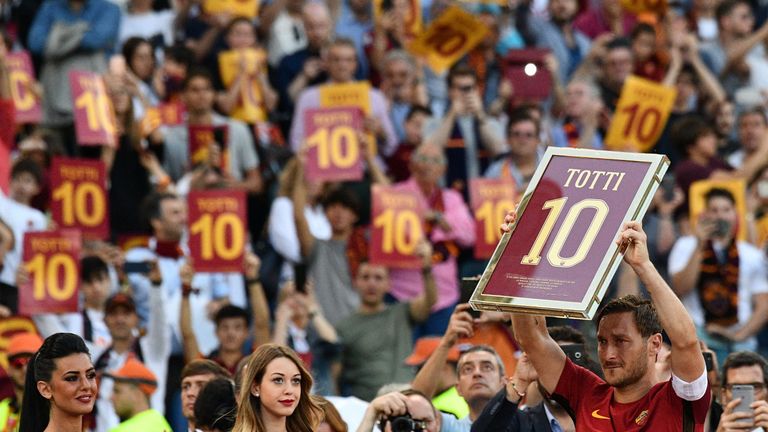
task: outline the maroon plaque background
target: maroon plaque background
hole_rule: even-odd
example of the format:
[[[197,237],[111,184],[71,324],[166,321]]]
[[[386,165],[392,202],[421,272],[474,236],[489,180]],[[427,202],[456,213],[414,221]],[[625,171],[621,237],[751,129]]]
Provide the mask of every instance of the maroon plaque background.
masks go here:
[[[482,294],[509,296],[538,300],[582,302],[602,262],[616,238],[617,233],[623,223],[626,213],[639,189],[651,163],[588,158],[553,156],[531,197],[489,281]],[[551,266],[547,259],[547,253],[570,208],[581,200],[590,198],[600,199],[608,203],[609,211],[585,260],[571,267],[564,268]],[[538,265],[522,265],[521,261],[531,248],[551,209],[541,209],[546,201],[562,197],[568,198],[540,254],[541,259]],[[593,189],[589,189],[591,179],[583,189],[574,187],[575,175],[568,187],[564,187],[569,177],[568,169],[585,169],[594,171],[617,172],[625,173],[617,191],[613,191],[613,182],[607,190],[603,190],[606,175],[596,182]],[[572,256],[581,242],[596,211],[588,208],[581,212],[560,254],[564,257]]]

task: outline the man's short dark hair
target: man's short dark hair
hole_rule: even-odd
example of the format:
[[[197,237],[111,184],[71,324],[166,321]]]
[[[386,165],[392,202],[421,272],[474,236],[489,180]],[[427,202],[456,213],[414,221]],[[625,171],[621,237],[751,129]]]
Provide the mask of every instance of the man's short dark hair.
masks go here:
[[[202,67],[195,67],[189,71],[184,79],[182,87],[183,90],[187,90],[192,80],[197,79],[203,79],[207,80],[210,86],[213,87],[213,82],[214,82],[212,73],[206,68]]]
[[[563,342],[566,343],[581,344],[585,344],[586,342],[584,335],[579,331],[569,326],[552,326],[548,328],[549,335],[552,339],[559,343]]]
[[[768,384],[768,361],[760,355],[751,351],[740,351],[729,354],[722,365],[722,386],[726,386],[728,384],[727,379],[729,369],[735,369],[743,367],[747,367],[755,365],[759,366],[762,371],[764,384]]]
[[[356,50],[356,46],[354,42],[351,38],[339,36],[335,36],[326,45],[327,51],[335,47],[347,47]]]
[[[494,356],[496,361],[498,370],[501,376],[505,376],[505,365],[497,351],[491,346],[482,344],[472,346],[465,350],[462,350],[460,355],[457,361],[457,374],[460,374],[460,367],[462,362],[462,358],[469,354],[476,352],[486,352]]]
[[[171,60],[184,66],[188,69],[191,68],[195,61],[194,53],[187,47],[183,43],[178,43],[174,45],[164,49],[164,56],[166,61]]]
[[[526,111],[521,111],[517,110],[512,113],[509,119],[507,126],[507,136],[509,136],[514,126],[520,123],[527,122],[533,123],[536,131],[536,135],[538,136],[540,132],[540,126],[539,122]]]
[[[768,125],[768,117],[762,107],[756,106],[741,112],[738,116],[738,123],[744,118],[752,115],[756,115],[760,117],[764,125]]]
[[[612,38],[606,45],[606,51],[611,51],[617,49],[626,49],[631,51],[631,43],[630,39],[622,36]]]
[[[230,373],[219,364],[209,359],[197,359],[186,364],[182,370],[181,375],[182,380],[190,376],[205,375],[213,375],[217,378],[225,378],[230,379],[231,377]]]
[[[221,321],[225,319],[238,318],[242,318],[246,323],[246,325],[250,325],[250,316],[246,310],[235,305],[227,304],[229,305],[222,306],[217,312],[214,317],[214,322],[216,327],[220,326]]]
[[[355,215],[360,216],[360,206],[358,198],[351,190],[344,187],[340,187],[329,192],[323,200],[322,204],[325,209],[333,205],[340,205],[352,211]]]
[[[719,28],[720,26],[720,21],[725,17],[731,14],[734,9],[738,6],[742,4],[749,6],[749,3],[745,0],[724,0],[715,8],[715,17]]]
[[[27,157],[24,157],[17,160],[13,165],[11,172],[11,179],[15,179],[22,174],[26,173],[32,175],[39,186],[42,186],[43,178],[43,170],[37,162]]]
[[[458,77],[464,77],[468,76],[473,78],[473,79],[477,80],[477,75],[474,69],[467,64],[468,63],[460,62],[450,68],[447,78],[447,83],[449,88],[453,85],[453,81]]]
[[[172,193],[166,192],[156,192],[147,196],[142,203],[141,210],[142,220],[147,230],[151,232],[152,231],[151,222],[152,220],[161,218],[161,210],[162,202],[169,199],[178,199],[178,196]]]
[[[732,205],[736,205],[736,201],[734,196],[731,192],[726,189],[720,188],[713,188],[708,190],[705,196],[705,201],[707,204],[713,199],[718,198],[722,198],[726,199],[731,202]]]
[[[97,256],[87,256],[81,259],[81,280],[84,282],[89,283],[109,276],[109,272],[107,263]]]
[[[638,23],[632,31],[630,36],[631,40],[635,40],[638,37],[643,34],[648,34],[656,36],[656,32],[655,28],[651,25],[647,23],[642,22]]]
[[[633,315],[635,323],[641,335],[646,338],[663,331],[658,315],[650,300],[634,295],[627,295],[620,298],[614,299],[608,302],[598,313],[596,320],[597,329],[599,329],[602,318],[609,315],[620,313],[631,312]]]
[[[700,117],[695,115],[691,115],[680,119],[672,126],[670,133],[670,139],[674,146],[678,148],[682,154],[687,155],[689,147],[694,146],[699,138],[710,134],[714,134],[714,129]]]
[[[424,106],[418,105],[413,105],[409,110],[406,116],[405,121],[410,121],[415,115],[419,114],[423,114],[429,117],[433,116],[432,115],[432,111],[428,108]]]

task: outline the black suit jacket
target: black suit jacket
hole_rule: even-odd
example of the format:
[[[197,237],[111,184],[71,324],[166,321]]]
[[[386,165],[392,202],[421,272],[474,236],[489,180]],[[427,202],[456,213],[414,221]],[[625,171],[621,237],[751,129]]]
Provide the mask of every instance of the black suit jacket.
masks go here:
[[[506,399],[506,390],[502,389],[488,404],[482,413],[473,423],[471,432],[551,432],[551,428],[547,417],[543,403],[529,409],[519,410],[517,404],[511,402]]]

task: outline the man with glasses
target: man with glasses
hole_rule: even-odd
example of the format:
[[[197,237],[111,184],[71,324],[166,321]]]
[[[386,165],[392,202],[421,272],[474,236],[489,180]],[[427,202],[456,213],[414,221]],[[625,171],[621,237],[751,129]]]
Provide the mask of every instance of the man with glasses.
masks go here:
[[[42,345],[42,340],[39,335],[27,332],[23,332],[15,335],[10,339],[7,352],[8,364],[7,372],[13,384],[14,395],[0,402],[0,430],[12,432],[18,430],[20,409],[24,394],[24,388],[27,366],[31,358]]]
[[[767,389],[768,381],[768,363],[765,358],[752,351],[741,351],[730,354],[723,365],[722,372],[722,400],[724,411],[717,429],[718,432],[746,431],[768,431],[768,393]],[[735,385],[751,385],[754,390],[754,401],[750,406],[753,412],[734,412],[734,408],[739,405],[740,399],[735,397],[732,390]]]
[[[510,118],[507,128],[507,141],[509,149],[508,157],[496,161],[486,170],[485,177],[512,180],[518,190],[523,191],[532,177],[543,155],[543,149],[540,144],[540,127],[538,122],[527,113],[519,112]]]
[[[448,325],[452,311],[459,299],[458,270],[457,258],[461,248],[471,247],[475,241],[474,221],[466,204],[459,193],[453,190],[443,188],[439,185],[446,169],[446,158],[440,146],[426,142],[416,149],[411,160],[411,176],[407,181],[399,183],[395,186],[412,193],[420,202],[425,210],[425,238],[431,242],[433,251],[432,265],[439,299],[432,309],[429,319],[415,330],[415,337],[443,334]],[[408,301],[423,292],[423,281],[418,269],[392,269],[390,274],[391,284],[391,294],[399,301]]]

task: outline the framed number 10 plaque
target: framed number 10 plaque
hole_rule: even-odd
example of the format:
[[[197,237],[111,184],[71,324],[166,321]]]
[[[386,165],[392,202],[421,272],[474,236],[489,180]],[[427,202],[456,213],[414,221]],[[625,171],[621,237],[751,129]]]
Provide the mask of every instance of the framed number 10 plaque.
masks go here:
[[[663,155],[549,147],[538,167],[519,205],[517,219],[510,232],[503,235],[470,300],[472,307],[476,309],[513,312],[592,320],[622,257],[615,242],[625,221],[642,220],[669,165],[669,160]]]

